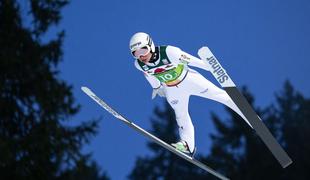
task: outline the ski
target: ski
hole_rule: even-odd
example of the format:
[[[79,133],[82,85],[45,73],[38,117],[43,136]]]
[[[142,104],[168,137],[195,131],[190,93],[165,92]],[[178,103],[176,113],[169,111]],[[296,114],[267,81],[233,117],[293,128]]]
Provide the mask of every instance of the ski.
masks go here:
[[[291,164],[292,160],[276,140],[257,114],[253,109],[246,99],[238,89],[232,80],[208,47],[201,47],[198,52],[199,57],[208,65],[211,72],[216,79],[223,88],[231,98],[249,122],[258,135],[262,140],[283,168],[285,168]]]
[[[112,108],[105,102],[93,93],[89,88],[85,87],[81,87],[82,91],[85,93],[102,107],[107,111],[112,114],[112,115],[126,124],[130,127],[134,129],[138,132],[145,136],[159,145],[163,147],[182,158],[195,165],[206,171],[220,179],[224,180],[228,180],[228,178],[220,174],[206,165],[195,159],[177,150],[173,147],[167,143],[153,135],[147,131],[135,124],[131,121],[127,119],[123,116],[121,115]]]

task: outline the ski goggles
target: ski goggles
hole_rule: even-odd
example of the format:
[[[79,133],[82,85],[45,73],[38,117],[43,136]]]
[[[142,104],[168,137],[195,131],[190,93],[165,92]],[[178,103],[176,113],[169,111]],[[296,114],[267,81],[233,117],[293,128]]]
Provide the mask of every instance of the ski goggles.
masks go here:
[[[150,48],[148,46],[144,46],[146,47],[143,47],[139,49],[132,52],[132,54],[135,58],[139,58],[140,56],[144,56],[148,54],[150,52]]]

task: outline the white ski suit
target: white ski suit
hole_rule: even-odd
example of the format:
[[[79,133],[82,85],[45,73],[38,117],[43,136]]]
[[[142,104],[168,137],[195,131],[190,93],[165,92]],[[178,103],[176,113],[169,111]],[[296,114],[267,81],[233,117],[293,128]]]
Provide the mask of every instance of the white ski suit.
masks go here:
[[[163,88],[167,100],[173,109],[174,109],[179,130],[180,139],[187,142],[188,145],[191,152],[193,152],[195,145],[194,128],[188,110],[189,96],[194,95],[210,99],[221,103],[229,107],[237,113],[247,122],[247,120],[225,91],[219,88],[196,71],[188,67],[188,65],[204,69],[204,70],[209,71],[206,64],[201,60],[189,54],[174,46],[160,46],[155,48],[155,58],[146,64],[138,60],[135,61],[135,65],[138,70],[142,71],[153,89]]]

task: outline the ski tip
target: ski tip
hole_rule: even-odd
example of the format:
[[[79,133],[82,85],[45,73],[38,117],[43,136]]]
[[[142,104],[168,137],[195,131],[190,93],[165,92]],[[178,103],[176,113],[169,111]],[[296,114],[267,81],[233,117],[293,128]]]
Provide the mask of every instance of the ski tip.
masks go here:
[[[207,47],[209,46],[203,46],[197,51],[202,51],[211,50]]]
[[[202,59],[207,59],[205,58],[209,57],[213,55],[209,52],[211,52],[209,48],[206,46],[201,47],[198,51],[198,56]]]
[[[81,86],[81,90],[85,90],[88,89],[86,86]]]
[[[82,85],[81,90],[88,95],[95,96],[96,96],[92,91],[92,90],[85,86],[83,86]]]
[[[89,88],[85,86],[82,86],[81,89],[83,91],[86,93],[89,92],[91,92]]]
[[[282,165],[282,168],[285,168],[292,164],[293,162],[290,158],[286,163]]]

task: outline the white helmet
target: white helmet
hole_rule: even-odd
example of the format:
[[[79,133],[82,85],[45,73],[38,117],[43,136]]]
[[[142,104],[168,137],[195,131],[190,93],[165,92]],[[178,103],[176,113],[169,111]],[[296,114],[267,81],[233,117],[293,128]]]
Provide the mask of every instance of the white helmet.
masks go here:
[[[138,32],[131,37],[129,46],[132,53],[137,50],[142,48],[145,47],[150,48],[148,49],[152,52],[155,52],[155,46],[151,38],[148,34],[142,32]]]

